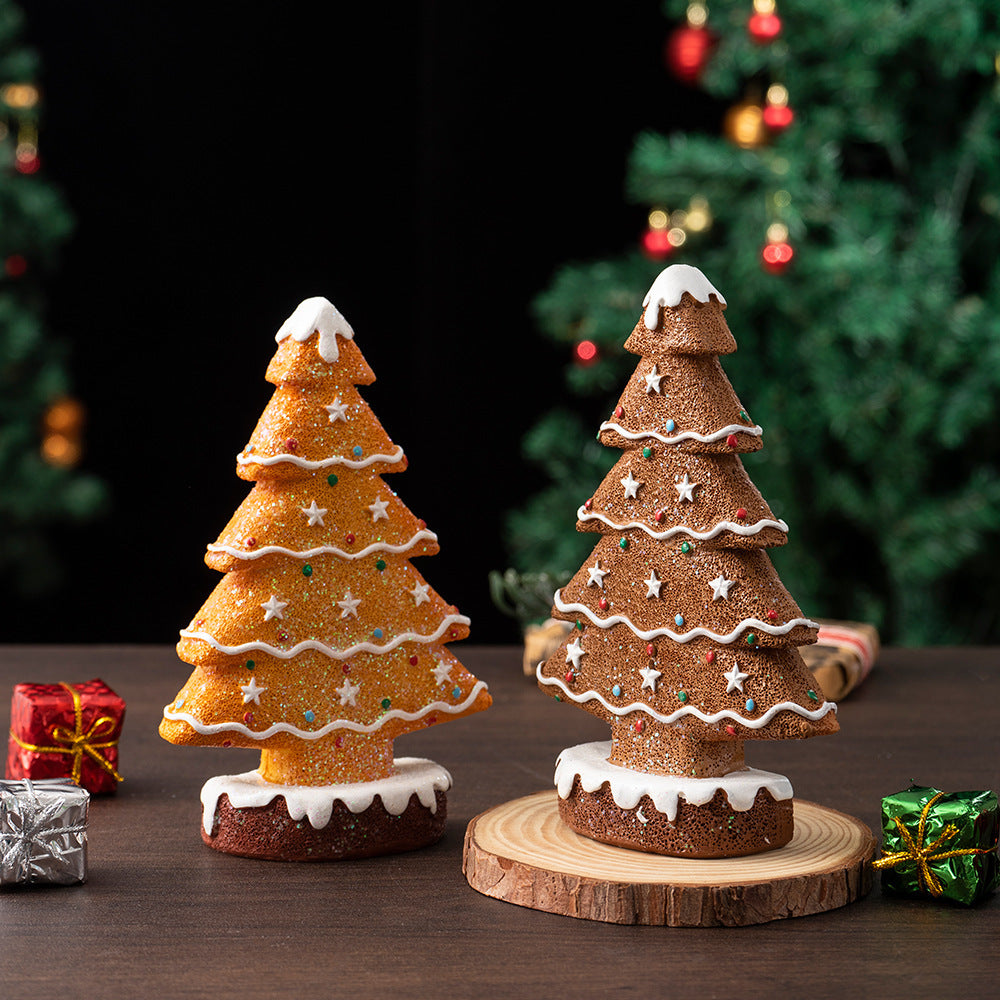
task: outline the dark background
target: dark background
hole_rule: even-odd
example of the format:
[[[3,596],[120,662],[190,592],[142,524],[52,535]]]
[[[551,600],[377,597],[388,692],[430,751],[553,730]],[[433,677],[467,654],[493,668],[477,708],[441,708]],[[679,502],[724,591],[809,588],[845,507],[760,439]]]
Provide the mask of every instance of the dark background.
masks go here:
[[[625,4],[448,2],[400,4],[138,4],[131,0],[60,4],[23,1],[28,40],[41,54],[45,102],[40,143],[44,175],[63,189],[77,224],[50,286],[50,331],[70,342],[74,390],[88,408],[86,469],[104,478],[112,493],[108,515],[83,529],[60,532],[68,582],[57,595],[7,615],[6,641],[172,642],[219,579],[201,559],[249,487],[235,476],[235,462],[273,388],[263,378],[278,327],[303,297],[325,294],[346,316],[379,380],[364,396],[411,464],[391,485],[440,538],[442,553],[420,567],[437,591],[471,617],[476,643],[517,641],[517,628],[490,603],[487,573],[508,565],[502,539],[502,514],[540,486],[542,473],[520,459],[520,440],[537,416],[564,396],[562,373],[570,354],[543,339],[531,318],[530,303],[562,263],[622,252],[639,238],[645,212],[624,202],[623,181],[631,141],[641,129],[690,128],[709,112],[706,97],[671,80],[661,57],[669,27],[656,0]]]

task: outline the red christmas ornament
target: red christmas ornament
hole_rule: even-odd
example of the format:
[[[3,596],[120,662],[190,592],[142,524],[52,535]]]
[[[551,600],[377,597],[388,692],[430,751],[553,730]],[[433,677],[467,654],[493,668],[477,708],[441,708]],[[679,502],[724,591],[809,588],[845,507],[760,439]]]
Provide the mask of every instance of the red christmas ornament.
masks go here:
[[[673,252],[674,247],[670,240],[669,231],[665,228],[659,228],[649,227],[643,235],[641,245],[644,254],[649,258],[655,260],[663,260]]]
[[[598,350],[597,345],[592,341],[588,340],[584,340],[577,343],[574,348],[574,356],[576,363],[584,367],[592,365],[598,361]]]
[[[746,509],[741,507],[737,510],[736,515],[737,520],[741,521],[747,519],[747,513]]]
[[[773,132],[781,132],[788,128],[794,121],[794,114],[791,108],[786,105],[769,104],[764,109],[762,113],[764,124]]]
[[[794,257],[794,250],[788,242],[784,241],[769,242],[763,249],[761,255],[765,269],[776,274],[784,272]]]
[[[715,36],[705,27],[688,24],[674,30],[668,37],[665,46],[665,62],[671,73],[683,82],[692,83],[697,81],[707,65],[716,41]]]
[[[773,11],[769,13],[753,13],[748,22],[748,32],[752,40],[759,44],[768,44],[779,36],[783,27],[780,19]]]

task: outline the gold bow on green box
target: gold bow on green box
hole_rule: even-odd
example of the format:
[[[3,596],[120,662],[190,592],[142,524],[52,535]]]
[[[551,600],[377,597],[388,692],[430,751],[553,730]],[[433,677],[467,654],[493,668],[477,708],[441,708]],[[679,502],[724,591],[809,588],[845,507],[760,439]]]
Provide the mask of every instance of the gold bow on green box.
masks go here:
[[[882,798],[883,854],[873,865],[882,872],[882,889],[892,893],[947,899],[967,905],[973,904],[992,891],[1000,881],[1000,861],[997,854],[1000,811],[996,794],[990,790],[947,793],[931,788],[913,786],[907,790]]]

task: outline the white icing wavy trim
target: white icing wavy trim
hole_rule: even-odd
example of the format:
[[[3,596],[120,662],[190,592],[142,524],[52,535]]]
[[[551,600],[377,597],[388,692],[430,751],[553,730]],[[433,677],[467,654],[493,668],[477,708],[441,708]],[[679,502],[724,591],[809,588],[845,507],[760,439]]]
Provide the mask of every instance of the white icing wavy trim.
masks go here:
[[[732,772],[721,777],[699,778],[677,775],[650,774],[636,771],[610,763],[611,742],[597,742],[568,748],[559,755],[555,771],[555,783],[560,797],[564,799],[570,795],[575,778],[579,776],[583,791],[591,793],[596,791],[607,781],[613,798],[621,809],[632,810],[638,805],[643,795],[648,795],[657,810],[672,821],[676,818],[680,798],[695,806],[706,805],[720,789],[725,792],[734,811],[747,811],[752,807],[760,788],[768,790],[776,801],[793,798],[793,789],[788,779],[782,775],[750,768]]]
[[[470,618],[459,614],[452,614],[445,617],[434,633],[427,635],[411,632],[402,633],[383,646],[366,641],[358,643],[343,650],[336,649],[317,640],[305,640],[285,651],[262,641],[254,641],[234,646],[226,646],[217,641],[210,633],[185,629],[180,631],[181,637],[203,641],[218,651],[228,655],[241,655],[250,651],[265,652],[280,659],[291,659],[305,650],[316,650],[335,660],[344,660],[360,652],[366,652],[380,654],[388,652],[407,641],[430,643],[439,640],[452,624],[470,624]]]
[[[722,520],[709,531],[700,532],[683,525],[678,525],[661,532],[654,531],[648,524],[636,521],[621,523],[614,522],[605,515],[598,512],[588,511],[582,504],[576,513],[579,521],[598,520],[615,529],[623,531],[632,528],[642,530],[653,539],[662,541],[681,533],[698,540],[710,540],[726,530],[745,537],[757,534],[767,528],[774,528],[787,533],[788,525],[782,520],[763,519],[751,525]]]
[[[709,434],[703,434],[693,431],[686,431],[668,437],[652,430],[634,432],[625,430],[621,425],[613,421],[604,421],[600,426],[600,431],[610,430],[614,431],[627,440],[634,441],[653,439],[665,444],[674,444],[686,440],[694,440],[700,443],[712,443],[725,438],[730,434],[743,433],[753,436],[761,436],[763,432],[761,425],[755,425],[751,427],[741,424],[731,424]]]
[[[536,678],[541,685],[558,687],[568,700],[581,704],[596,700],[611,713],[617,716],[624,716],[638,710],[662,723],[671,724],[686,716],[694,716],[707,724],[712,724],[725,720],[732,720],[752,729],[764,728],[779,712],[788,711],[812,721],[817,721],[832,711],[837,712],[836,704],[828,701],[815,710],[811,710],[789,701],[774,704],[759,718],[749,719],[732,710],[727,709],[711,714],[705,713],[692,706],[683,706],[669,714],[659,713],[644,702],[634,702],[627,705],[612,705],[598,691],[590,690],[579,694],[571,691],[560,678],[542,676],[541,669],[544,664],[540,663],[536,669]]]
[[[259,455],[255,453],[248,455],[245,451],[238,454],[236,460],[238,465],[258,464],[265,466],[272,466],[279,463],[286,462],[307,470],[316,470],[333,466],[343,466],[355,470],[365,468],[377,462],[396,464],[404,458],[402,448],[398,446],[395,453],[388,455],[375,453],[363,459],[355,460],[339,456],[333,456],[320,460],[308,460],[295,455],[284,453],[272,456]]]
[[[283,546],[270,545],[251,551],[237,549],[232,546],[213,543],[207,546],[208,552],[222,552],[242,560],[253,560],[269,554],[279,554],[299,558],[310,558],[318,555],[331,554],[347,560],[356,560],[376,552],[385,552],[396,554],[406,552],[420,541],[424,540],[434,542],[438,540],[436,534],[427,530],[420,530],[406,542],[396,545],[380,542],[374,543],[357,552],[351,553],[334,546],[326,545],[300,551],[293,550]]]
[[[305,740],[317,740],[336,730],[348,730],[360,733],[374,733],[392,719],[401,719],[405,721],[415,721],[433,712],[449,714],[459,714],[473,704],[481,691],[487,690],[487,685],[482,681],[477,681],[471,691],[462,702],[453,704],[440,701],[433,702],[416,711],[408,712],[401,709],[391,709],[373,723],[363,724],[347,720],[335,720],[316,730],[303,730],[288,722],[278,722],[261,731],[253,731],[241,722],[202,723],[189,713],[172,710],[170,705],[165,707],[163,714],[167,720],[184,722],[201,735],[216,735],[223,732],[236,732],[254,740],[264,740],[280,733],[287,733]]]
[[[395,773],[390,777],[374,781],[322,786],[295,786],[275,784],[265,781],[257,770],[238,775],[212,777],[202,787],[203,826],[207,834],[211,835],[218,801],[222,794],[228,795],[230,803],[236,809],[263,807],[277,797],[283,797],[291,819],[297,822],[306,816],[313,829],[321,829],[328,825],[335,801],[343,802],[352,813],[357,814],[370,807],[376,796],[380,798],[387,813],[400,816],[406,809],[412,795],[416,794],[421,804],[433,814],[437,809],[436,791],[447,791],[452,785],[451,775],[440,765],[422,758],[400,758],[394,761]]]
[[[731,644],[745,629],[750,628],[775,636],[783,636],[799,625],[819,629],[819,623],[806,618],[795,618],[779,626],[772,625],[757,618],[744,619],[732,632],[724,635],[699,626],[685,633],[677,633],[666,627],[646,631],[640,630],[624,615],[614,615],[606,619],[598,618],[587,606],[577,603],[564,603],[561,598],[561,591],[557,590],[554,595],[554,603],[558,610],[567,613],[572,612],[582,614],[598,627],[606,629],[618,624],[626,624],[636,636],[648,641],[665,635],[680,643],[685,643],[699,637],[708,637],[721,644]]]

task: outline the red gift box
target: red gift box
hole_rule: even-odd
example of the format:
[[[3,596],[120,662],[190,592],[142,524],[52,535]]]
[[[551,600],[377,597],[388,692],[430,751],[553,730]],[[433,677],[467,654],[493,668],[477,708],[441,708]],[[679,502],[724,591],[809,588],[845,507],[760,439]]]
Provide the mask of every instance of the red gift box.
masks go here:
[[[70,778],[91,793],[114,792],[122,779],[117,771],[118,745],[124,719],[125,701],[100,679],[79,683],[38,684],[22,683],[14,686],[11,710],[11,724],[6,774],[7,779]]]

